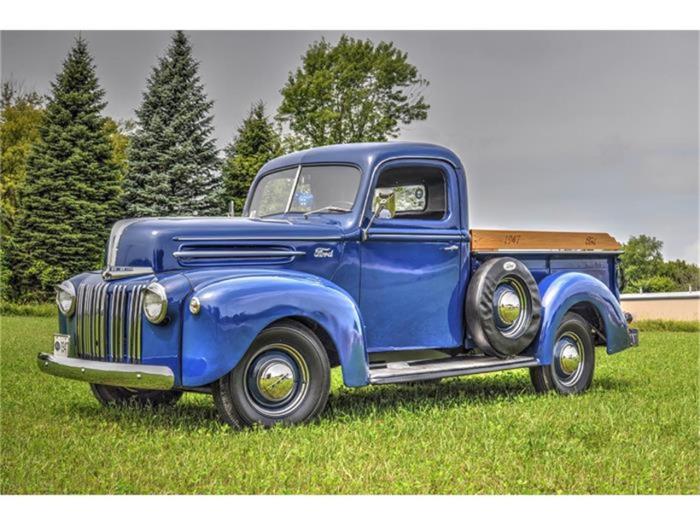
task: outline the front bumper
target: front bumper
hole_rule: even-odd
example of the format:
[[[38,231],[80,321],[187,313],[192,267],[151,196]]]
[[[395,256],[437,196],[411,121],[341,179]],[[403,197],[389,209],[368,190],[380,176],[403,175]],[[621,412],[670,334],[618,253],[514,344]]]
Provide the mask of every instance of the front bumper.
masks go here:
[[[60,357],[40,352],[37,357],[37,363],[41,371],[55,376],[84,381],[91,383],[143,389],[166,390],[172,389],[174,385],[174,373],[168,366],[162,366],[118,363],[98,361],[67,357]]]

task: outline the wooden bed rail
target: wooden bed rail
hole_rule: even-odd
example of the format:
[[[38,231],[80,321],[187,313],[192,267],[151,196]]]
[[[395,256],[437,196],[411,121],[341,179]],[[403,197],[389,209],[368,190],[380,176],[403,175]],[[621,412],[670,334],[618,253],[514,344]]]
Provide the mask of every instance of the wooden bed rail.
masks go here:
[[[489,230],[473,229],[471,233],[471,251],[476,252],[521,251],[620,251],[621,245],[612,236],[606,233],[594,232],[529,231],[509,230]]]

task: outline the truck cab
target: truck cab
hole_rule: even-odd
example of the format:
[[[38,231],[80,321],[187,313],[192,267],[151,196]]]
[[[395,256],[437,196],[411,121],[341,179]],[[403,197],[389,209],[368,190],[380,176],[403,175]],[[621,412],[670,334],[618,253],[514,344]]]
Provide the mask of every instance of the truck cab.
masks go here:
[[[346,386],[422,381],[516,368],[529,368],[535,390],[580,394],[592,383],[595,345],[605,345],[610,354],[636,344],[636,332],[629,330],[619,303],[619,244],[607,234],[583,232],[541,232],[470,230],[466,172],[458,157],[447,148],[428,144],[394,142],[329,146],[289,154],[266,163],[253,181],[242,217],[138,218],[120,221],[112,228],[104,270],[78,275],[58,285],[59,329],[52,352],[38,355],[39,368],[49,374],[87,381],[101,402],[175,403],[183,391],[210,392],[223,419],[234,426],[305,422],[321,413],[328,395],[331,368],[339,366]]]

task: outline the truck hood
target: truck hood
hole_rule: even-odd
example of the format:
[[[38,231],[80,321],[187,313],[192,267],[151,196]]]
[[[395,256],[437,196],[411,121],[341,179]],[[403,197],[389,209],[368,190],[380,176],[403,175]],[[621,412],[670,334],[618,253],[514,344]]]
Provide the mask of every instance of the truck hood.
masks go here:
[[[108,246],[106,261],[108,268],[127,267],[149,267],[156,273],[186,267],[237,264],[260,264],[290,261],[299,254],[299,246],[337,241],[343,237],[343,230],[338,224],[300,218],[296,220],[236,218],[217,218],[154,218],[130,219],[117,222],[112,229]]]

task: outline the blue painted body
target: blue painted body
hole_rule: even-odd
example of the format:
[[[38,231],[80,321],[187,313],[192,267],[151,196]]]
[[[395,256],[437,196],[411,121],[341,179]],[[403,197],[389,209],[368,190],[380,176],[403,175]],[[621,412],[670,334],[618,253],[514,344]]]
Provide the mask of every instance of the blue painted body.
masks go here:
[[[238,218],[180,218],[144,219],[128,224],[119,237],[114,266],[153,268],[155,275],[117,281],[137,284],[156,280],[164,286],[169,299],[167,324],[156,326],[142,319],[143,363],[168,365],[175,373],[177,387],[197,387],[211,383],[234,368],[258,333],[273,322],[286,317],[302,318],[320,327],[335,346],[346,386],[361,386],[368,383],[370,353],[379,352],[436,349],[458,349],[470,346],[465,320],[464,299],[470,276],[483,259],[470,254],[466,175],[457,155],[437,145],[407,143],[334,145],[295,153],[272,160],[264,166],[252,184],[251,195],[263,175],[282,169],[301,165],[346,164],[356,166],[362,175],[358,194],[350,214],[281,215],[270,219]],[[561,317],[575,304],[585,302],[595,307],[605,324],[608,352],[619,351],[630,344],[615,285],[616,255],[558,254],[510,254],[524,261],[540,285],[544,306],[543,323],[539,338],[529,351],[544,365],[551,361],[554,334]],[[371,194],[380,172],[391,167],[421,164],[441,169],[447,183],[447,212],[443,220],[376,219],[364,241],[360,231],[371,220]],[[284,250],[297,252],[293,256],[196,259],[177,258],[173,253],[194,249],[238,251]],[[186,306],[195,295],[203,305],[198,315],[192,315]],[[84,279],[101,280],[100,274],[90,273],[71,279],[76,286]],[[72,333],[71,321],[60,316],[60,330]],[[333,256],[316,257],[319,249]]]

